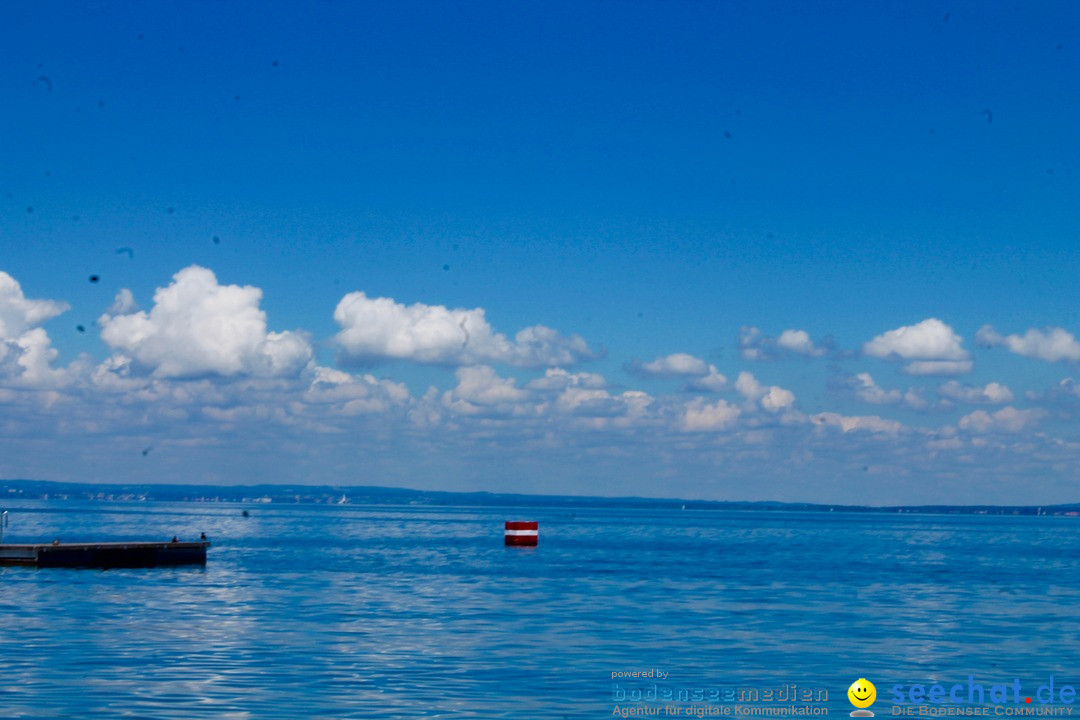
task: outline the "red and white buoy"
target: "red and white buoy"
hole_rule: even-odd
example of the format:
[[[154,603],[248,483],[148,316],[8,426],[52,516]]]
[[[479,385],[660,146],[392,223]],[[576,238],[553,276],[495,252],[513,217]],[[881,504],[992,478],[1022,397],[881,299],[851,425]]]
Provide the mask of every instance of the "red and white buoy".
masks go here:
[[[538,546],[538,521],[505,521],[505,546]]]

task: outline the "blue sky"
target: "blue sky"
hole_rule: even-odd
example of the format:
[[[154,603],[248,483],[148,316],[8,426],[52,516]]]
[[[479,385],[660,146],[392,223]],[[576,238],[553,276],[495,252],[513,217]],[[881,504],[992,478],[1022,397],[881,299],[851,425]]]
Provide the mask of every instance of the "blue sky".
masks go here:
[[[440,489],[838,502],[1065,502],[1080,499],[1078,226],[1080,78],[1080,7],[1073,3],[11,3],[2,6],[0,46],[0,476],[99,481],[356,483]]]

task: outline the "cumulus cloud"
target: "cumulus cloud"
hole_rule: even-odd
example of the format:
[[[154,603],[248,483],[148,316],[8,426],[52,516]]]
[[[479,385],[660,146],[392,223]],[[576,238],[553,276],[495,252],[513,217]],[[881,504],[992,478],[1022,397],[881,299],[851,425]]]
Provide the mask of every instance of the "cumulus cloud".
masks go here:
[[[866,355],[885,358],[895,355],[903,359],[936,360],[967,360],[968,354],[962,347],[962,338],[956,334],[950,326],[935,318],[930,318],[915,325],[902,327],[888,331],[864,344],[863,351]]]
[[[761,399],[761,404],[763,408],[771,412],[777,412],[791,406],[794,402],[795,398],[793,393],[788,390],[775,386],[770,386],[767,393]]]
[[[935,361],[913,361],[902,368],[903,372],[912,375],[930,375],[935,376],[968,374],[973,366],[973,362],[969,360],[954,361],[948,360],[937,360]]]
[[[117,293],[111,306],[107,309],[106,313],[110,315],[117,315],[128,314],[138,309],[132,293],[129,289],[123,288]]]
[[[746,398],[750,400],[755,400],[762,395],[764,391],[760,383],[751,373],[743,371],[738,375],[735,385],[735,389]]]
[[[613,427],[626,428],[637,424],[647,418],[654,403],[653,397],[641,391],[625,391],[617,395],[612,395],[606,390],[572,386],[565,389],[556,397],[554,403],[537,405],[537,413],[544,413],[550,410],[559,415],[577,418],[582,427],[597,429]]]
[[[479,418],[518,419],[524,421],[540,418],[573,418],[585,428],[628,427],[645,418],[654,401],[648,394],[638,391],[627,391],[614,396],[606,388],[602,376],[586,373],[572,373],[556,368],[548,369],[542,378],[537,378],[520,387],[515,379],[500,377],[491,366],[468,366],[456,370],[457,387],[442,394],[441,407],[459,417],[475,416]]]
[[[621,415],[626,411],[626,406],[621,399],[612,396],[605,390],[576,387],[568,387],[556,398],[556,407],[560,412],[584,417],[613,417]]]
[[[874,433],[881,433],[896,436],[903,428],[902,423],[877,416],[845,416],[831,412],[822,412],[811,417],[812,422],[819,426],[836,427],[840,429],[845,433],[857,431],[864,431]]]
[[[536,378],[526,383],[525,388],[535,393],[531,400],[535,405],[536,413],[543,413],[550,410],[560,414],[584,418],[596,418],[618,419],[616,424],[642,418],[654,400],[647,394],[640,391],[626,391],[618,395],[612,395],[606,388],[608,383],[601,375],[590,373],[571,373],[561,368],[548,368],[543,377]]]
[[[806,331],[800,330],[788,329],[783,331],[777,340],[777,346],[798,354],[810,357],[817,357],[825,354],[825,350],[814,345]]]
[[[520,330],[512,340],[494,330],[487,321],[483,309],[451,309],[444,306],[419,303],[407,306],[389,298],[370,298],[362,291],[345,295],[335,309],[334,318],[341,328],[335,339],[345,361],[369,363],[393,360],[408,360],[420,363],[450,365],[468,365],[486,363],[501,363],[521,367],[564,366],[597,356],[579,335],[565,336],[548,327],[537,325]]]
[[[312,368],[310,385],[302,396],[305,402],[312,405],[329,405],[337,407],[337,412],[346,415],[378,413],[386,412],[395,406],[405,406],[411,396],[405,385],[384,379],[379,379],[369,374],[357,376],[331,368],[316,366]]]
[[[39,388],[52,387],[64,384],[67,379],[63,370],[54,368],[52,364],[58,357],[58,353],[51,345],[51,340],[43,328],[33,328],[22,333],[14,339],[0,341],[0,371],[19,385]]]
[[[746,360],[756,360],[763,359],[765,354],[762,348],[763,340],[761,332],[758,328],[750,326],[745,326],[740,329],[738,345],[741,357]]]
[[[962,339],[950,326],[935,318],[929,318],[914,325],[901,327],[885,332],[863,345],[863,353],[868,356],[912,361],[904,369],[908,374],[919,375],[959,374],[970,372],[972,365],[969,354],[962,346]]]
[[[704,361],[692,355],[684,353],[675,353],[667,356],[658,358],[648,363],[630,365],[633,371],[643,376],[660,377],[688,377],[703,376],[708,374],[708,366]]]
[[[760,360],[776,358],[780,352],[787,352],[809,357],[819,357],[827,353],[827,349],[815,345],[806,331],[795,329],[786,329],[776,338],[763,335],[757,327],[748,326],[740,329],[739,346],[741,358],[748,360]]]
[[[686,382],[685,390],[711,392],[718,392],[727,388],[727,378],[719,372],[715,365],[707,364],[704,360],[685,353],[674,353],[646,363],[635,361],[626,365],[626,370],[632,374],[645,378],[684,378]]]
[[[1027,393],[1029,399],[1037,400],[1044,396],[1051,400],[1057,400],[1063,398],[1080,398],[1080,384],[1077,383],[1070,377],[1063,379],[1054,387],[1049,390],[1045,394],[1035,393]]]
[[[741,413],[739,408],[721,399],[713,403],[709,403],[701,398],[696,398],[684,405],[684,410],[681,417],[681,425],[683,430],[691,432],[714,431],[721,430],[733,425]]]
[[[443,405],[454,412],[462,414],[518,414],[525,409],[524,404],[529,397],[529,393],[518,387],[514,379],[500,377],[491,366],[478,365],[456,369],[457,387],[443,394]]]
[[[606,387],[607,383],[603,376],[593,373],[573,373],[561,368],[548,368],[543,377],[534,379],[528,382],[526,387],[536,390],[543,391],[563,390],[570,387],[577,387],[591,389],[601,389]]]
[[[1021,410],[1009,406],[992,413],[982,410],[977,410],[959,419],[958,426],[962,429],[977,433],[1017,433],[1039,420],[1045,414],[1039,409]]]
[[[30,329],[37,326],[69,309],[67,303],[51,300],[34,300],[26,298],[19,283],[8,273],[0,271],[0,339],[14,339]]]
[[[982,387],[963,384],[951,379],[938,388],[939,395],[956,401],[970,403],[1001,404],[1013,401],[1014,395],[1009,388],[996,382],[992,382]]]
[[[318,366],[303,334],[269,332],[258,289],[220,284],[210,271],[194,267],[179,272],[140,312],[130,291],[121,291],[101,321],[102,336],[114,354],[100,364],[83,357],[56,371],[57,354],[40,324],[64,310],[64,303],[27,299],[9,277],[0,275],[0,390],[9,459],[51,454],[17,452],[22,438],[50,438],[49,450],[104,454],[102,436],[116,446],[118,468],[136,458],[143,470],[171,457],[176,473],[190,473],[194,448],[218,443],[221,453],[201,456],[211,468],[240,451],[276,467],[294,451],[306,477],[352,478],[358,470],[373,482],[456,463],[483,462],[483,467],[532,466],[547,451],[553,476],[567,470],[565,458],[595,457],[590,469],[621,461],[620,473],[637,470],[651,478],[688,475],[687,468],[708,478],[747,472],[777,481],[768,471],[799,474],[802,468],[835,468],[823,463],[929,472],[927,481],[965,471],[964,463],[1002,473],[1033,466],[1050,467],[1048,455],[1073,468],[1080,444],[1073,442],[1068,451],[1041,431],[1048,412],[1010,408],[1014,393],[1003,384],[968,385],[943,377],[934,383],[942,400],[983,404],[947,428],[924,430],[874,415],[801,414],[791,392],[745,372],[733,377],[726,400],[700,392],[653,397],[641,391],[613,389],[603,376],[554,365],[501,378],[507,368],[492,362],[458,365],[454,379],[413,398],[405,385],[367,373]],[[492,330],[479,310],[420,307],[450,316],[435,328],[452,331],[454,338],[423,344],[424,321],[408,314],[411,309],[390,301],[390,329],[375,334],[389,359],[389,340],[417,333],[401,356],[450,363],[481,356],[516,365],[530,365],[539,358],[582,357],[560,344],[568,338],[536,330],[510,339]],[[693,355],[676,353],[634,366],[641,376],[671,379],[693,390],[728,390],[729,384],[713,365]],[[876,406],[871,412],[924,403],[918,389],[881,387],[868,372],[847,379],[849,394]],[[1054,413],[1050,430],[1065,427],[1080,397],[1077,384],[1067,380],[1035,400]],[[771,352],[813,355],[809,335],[786,331],[765,347]],[[891,355],[917,368],[919,363],[970,364],[970,358],[926,357],[898,342]],[[156,449],[145,460],[139,450],[152,446]],[[394,325],[406,310],[404,331]],[[389,459],[377,475],[380,453]]]
[[[976,341],[985,347],[1004,346],[1013,353],[1023,356],[1037,358],[1052,362],[1061,361],[1080,362],[1080,343],[1073,334],[1061,328],[1051,327],[1040,330],[1032,328],[1027,330],[1023,335],[1012,334],[1004,336],[1000,334],[990,325],[985,325],[976,332]]]
[[[859,373],[848,380],[857,398],[867,403],[885,405],[903,405],[915,409],[924,409],[928,404],[919,393],[912,389],[901,391],[897,389],[885,390],[878,385],[869,373]]]
[[[67,304],[59,301],[30,299],[25,296],[20,284],[8,273],[0,271],[0,376],[20,386],[41,388],[54,386],[65,382],[65,373],[51,366],[58,356],[46,331],[38,326],[69,309]]]
[[[708,366],[708,373],[700,377],[692,378],[687,381],[685,389],[690,391],[719,392],[727,389],[728,385],[728,380],[723,374],[719,373],[714,364]]]
[[[154,305],[149,313],[143,311],[114,315],[107,313],[99,319],[102,340],[113,349],[127,354],[157,377],[183,378],[207,375],[236,376],[240,375],[277,376],[298,373],[312,358],[312,349],[307,339],[298,332],[267,332],[266,314],[259,307],[263,291],[252,286],[220,285],[211,270],[194,265],[175,273],[171,284],[154,292]]]
[[[878,386],[869,373],[859,373],[851,379],[850,383],[854,389],[857,398],[865,402],[875,404],[895,404],[902,400],[903,394],[898,390],[885,390]]]
[[[738,375],[735,385],[735,389],[746,398],[749,404],[760,402],[761,407],[770,412],[778,412],[793,405],[795,398],[793,393],[778,386],[763,386],[751,373],[743,371]]]

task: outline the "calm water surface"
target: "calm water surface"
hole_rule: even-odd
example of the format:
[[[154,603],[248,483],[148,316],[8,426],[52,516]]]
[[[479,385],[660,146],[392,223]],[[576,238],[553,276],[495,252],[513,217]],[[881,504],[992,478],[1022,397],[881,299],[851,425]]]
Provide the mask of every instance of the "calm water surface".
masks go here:
[[[968,674],[989,682],[1080,682],[1080,518],[927,516],[676,511],[254,505],[205,504],[12,501],[7,541],[194,539],[204,530],[214,543],[205,568],[98,571],[0,568],[1,715],[10,718],[611,718],[615,671],[656,668],[668,673],[668,687],[796,684],[830,689],[830,716],[847,717],[846,687],[859,676],[875,679],[881,699],[892,683],[966,682]],[[502,547],[502,521],[509,518],[539,519],[542,543],[535,549]]]

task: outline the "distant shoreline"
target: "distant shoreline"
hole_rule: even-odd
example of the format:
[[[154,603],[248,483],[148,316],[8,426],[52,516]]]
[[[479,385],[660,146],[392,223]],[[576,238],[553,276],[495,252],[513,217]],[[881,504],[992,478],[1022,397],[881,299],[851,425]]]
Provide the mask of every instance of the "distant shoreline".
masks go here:
[[[668,498],[614,497],[515,494],[509,493],[432,491],[372,486],[317,486],[270,484],[239,486],[82,483],[12,479],[0,481],[0,507],[5,499],[38,500],[50,499],[124,501],[234,502],[260,504],[325,504],[586,508],[638,508],[694,510],[741,510],[794,512],[890,513],[984,515],[1048,515],[1080,517],[1080,503],[1048,505],[901,505],[879,506],[777,502],[773,501],[715,501]]]

